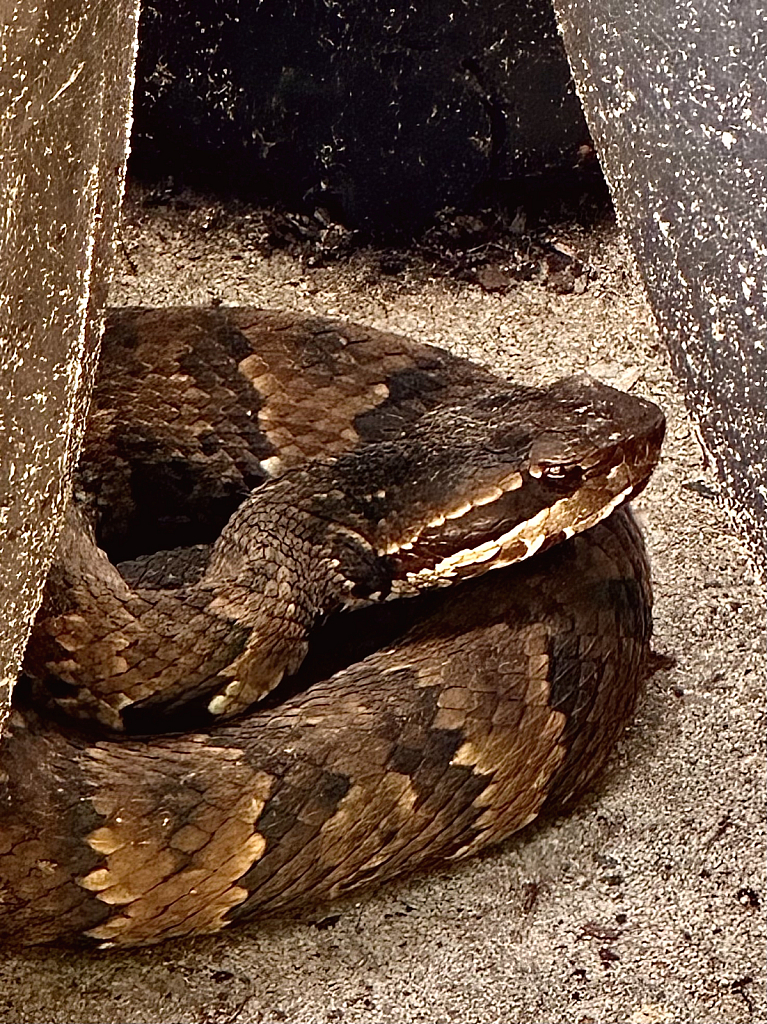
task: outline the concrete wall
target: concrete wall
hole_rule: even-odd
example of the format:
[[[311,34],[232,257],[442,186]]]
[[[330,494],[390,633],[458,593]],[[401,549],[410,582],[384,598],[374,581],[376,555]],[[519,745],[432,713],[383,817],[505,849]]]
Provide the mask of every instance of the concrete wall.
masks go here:
[[[137,0],[42,0],[37,4],[7,4],[0,8],[0,717],[2,721],[50,560],[69,471],[78,446],[98,348],[100,310],[106,298],[107,277],[123,185],[130,112],[138,5]]]
[[[685,385],[688,405],[717,467],[727,505],[761,573],[767,575],[767,241],[767,102],[764,85],[767,74],[767,26],[763,6],[755,0],[713,0],[702,7],[686,0],[655,0],[650,4],[611,4],[604,0],[555,0],[568,54],[595,142],[620,218],[632,244],[661,333],[671,352],[674,369]]]

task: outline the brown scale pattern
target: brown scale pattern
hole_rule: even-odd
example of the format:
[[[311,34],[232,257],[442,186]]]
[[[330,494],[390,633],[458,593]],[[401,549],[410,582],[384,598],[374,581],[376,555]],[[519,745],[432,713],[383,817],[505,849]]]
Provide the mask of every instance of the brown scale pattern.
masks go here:
[[[508,837],[547,807],[566,807],[591,784],[632,713],[645,673],[651,631],[649,573],[640,534],[629,512],[620,509],[609,520],[532,560],[420,599],[412,624],[396,642],[267,708],[202,734],[134,739],[97,739],[18,706],[0,746],[0,934],[8,941],[30,943],[79,938],[109,945],[134,945],[214,931],[250,915],[282,912],[346,894],[417,868],[468,856]],[[117,510],[106,526],[118,547],[146,514],[131,475],[159,466],[171,474],[176,460],[193,467],[182,481],[189,521],[209,515],[207,484],[220,472],[232,485],[224,503],[262,472],[257,463],[275,457],[277,433],[264,409],[282,409],[291,425],[279,437],[284,459],[346,432],[344,443],[387,437],[446,397],[453,402],[491,378],[485,372],[440,352],[362,328],[260,311],[124,311],[112,317],[96,414],[107,424],[100,440],[92,431],[80,478],[83,488],[106,450],[113,459],[92,504],[115,500]],[[120,640],[169,598],[151,585],[117,612],[94,595],[94,627],[71,618],[55,642],[76,652],[80,630],[102,629],[105,660],[127,657]],[[173,423],[131,463],[128,451],[159,409]],[[158,619],[161,641],[144,657],[186,656],[184,631],[166,636]],[[136,399],[148,365],[164,370],[150,374],[151,395]],[[211,413],[206,394],[234,422],[231,430]],[[44,663],[50,652],[42,639],[30,657]],[[325,414],[311,418],[312,393]],[[189,624],[206,610],[186,609]],[[299,415],[289,419],[292,392]]]
[[[4,886],[0,924],[6,937],[28,942],[70,937],[79,931],[108,944],[135,944],[212,931],[248,915],[290,910],[361,889],[414,868],[470,855],[509,836],[533,818],[547,801],[561,807],[579,795],[601,769],[612,744],[631,714],[640,688],[650,631],[648,604],[636,600],[635,564],[644,564],[640,537],[628,513],[622,513],[533,562],[466,584],[470,594],[438,594],[427,617],[400,643],[291,698],[283,705],[199,736],[91,743],[50,732],[30,714],[16,714],[0,754],[11,770],[0,809],[0,873]],[[561,690],[572,709],[558,711],[552,697]]]
[[[222,309],[114,310],[108,318],[99,373],[81,460],[80,478],[85,500],[98,510],[100,542],[119,549],[126,536],[158,534],[156,548],[178,547],[202,520],[217,522],[214,537],[244,496],[273,472],[268,460],[277,458],[282,469],[319,455],[334,454],[396,433],[427,410],[447,402],[457,402],[497,379],[480,367],[395,335],[350,324],[259,310]],[[151,491],[150,517],[143,514],[141,503]],[[129,544],[120,557],[132,557]]]
[[[403,425],[443,402],[457,400],[495,378],[471,364],[388,333],[255,310],[114,310],[106,327],[101,364],[76,485],[81,512],[70,509],[56,562],[24,664],[69,713],[121,729],[123,708],[142,702],[169,706],[240,683],[252,699],[279,681],[282,664],[297,665],[304,632],[319,610],[309,588],[267,608],[251,585],[230,587],[219,580],[196,591],[137,586],[132,592],[83,531],[79,516],[88,513],[97,523],[97,538],[116,560],[144,551],[213,539],[245,496],[267,477],[320,454],[333,454],[401,431]],[[302,529],[290,507],[274,506],[274,523],[294,522],[288,546],[276,530],[271,545],[255,552],[255,559],[266,563],[320,563],[320,540]],[[266,581],[265,596],[277,585]],[[284,653],[295,642],[296,654]]]

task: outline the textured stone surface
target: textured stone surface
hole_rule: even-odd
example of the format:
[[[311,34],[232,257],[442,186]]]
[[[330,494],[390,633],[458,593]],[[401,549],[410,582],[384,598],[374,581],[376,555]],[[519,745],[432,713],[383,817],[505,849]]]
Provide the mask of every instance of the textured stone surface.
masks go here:
[[[659,0],[651,4],[614,5],[590,0],[555,0],[569,56],[616,206],[637,257],[662,336],[670,348],[675,373],[685,382],[688,404],[725,485],[725,499],[762,573],[767,572],[767,247],[765,237],[767,140],[764,80],[767,75],[767,22],[763,5],[757,0],[742,3],[716,0],[703,6]]]
[[[98,341],[98,311],[105,298],[107,269],[122,187],[137,12],[136,0],[90,3],[85,0],[50,0],[36,5],[6,4],[0,23],[0,441],[0,658],[1,704],[7,702],[49,562],[65,483],[80,437]]]
[[[544,0],[446,0],[397,3],[350,0],[327,4],[324,0],[209,0],[183,5],[174,0],[151,0],[142,10],[132,171],[150,179],[176,181],[326,207],[350,224],[411,229],[446,204],[465,200],[477,186],[541,171],[551,165],[573,171],[579,146],[589,140],[550,5]]]

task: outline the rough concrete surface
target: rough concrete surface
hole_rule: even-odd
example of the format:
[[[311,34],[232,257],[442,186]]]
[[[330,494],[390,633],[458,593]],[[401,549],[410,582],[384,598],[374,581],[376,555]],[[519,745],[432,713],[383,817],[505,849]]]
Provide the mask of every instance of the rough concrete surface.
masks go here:
[[[743,533],[762,574],[767,576],[767,255],[764,236],[767,196],[764,170],[767,153],[764,82],[767,75],[767,21],[762,0],[655,0],[650,4],[614,4],[606,0],[554,0],[571,65],[613,198],[636,257],[675,371],[685,385],[689,407],[716,462],[736,526]]]
[[[96,357],[112,244],[122,195],[132,86],[138,0],[43,0],[35,4],[0,4],[0,610],[0,723],[4,715],[50,561],[58,519],[74,454],[78,451]]]
[[[660,402],[670,424],[663,463],[639,503],[656,571],[656,650],[676,660],[675,668],[655,673],[638,716],[597,789],[567,818],[535,824],[503,849],[452,870],[410,880],[302,920],[257,922],[219,937],[119,955],[38,950],[6,954],[0,966],[0,1019],[10,1022],[370,1022],[442,1022],[524,1024],[720,1024],[765,1020],[763,756],[764,594],[717,501],[717,485],[692,430],[621,237],[609,223],[588,234],[574,227],[552,228],[548,237],[582,258],[586,271],[576,289],[564,295],[537,278],[493,292],[455,278],[412,255],[365,251],[322,265],[281,250],[265,257],[259,215],[193,202],[185,208],[149,207],[136,195],[128,206],[122,255],[111,297],[116,304],[247,303],[341,316],[437,342],[530,382],[584,368]]]

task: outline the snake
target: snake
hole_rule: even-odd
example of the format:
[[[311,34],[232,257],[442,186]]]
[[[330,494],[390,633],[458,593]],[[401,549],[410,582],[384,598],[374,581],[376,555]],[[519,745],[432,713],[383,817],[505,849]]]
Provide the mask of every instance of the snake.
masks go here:
[[[248,918],[281,915],[349,896],[404,874],[458,862],[507,839],[543,812],[565,811],[593,784],[633,714],[651,660],[652,596],[647,553],[628,501],[643,489],[659,458],[665,420],[657,405],[579,374],[539,388],[515,383],[442,349],[345,321],[244,307],[109,310],[91,407],[58,545],[0,746],[0,939],[11,944],[68,943],[124,948],[211,933]]]

